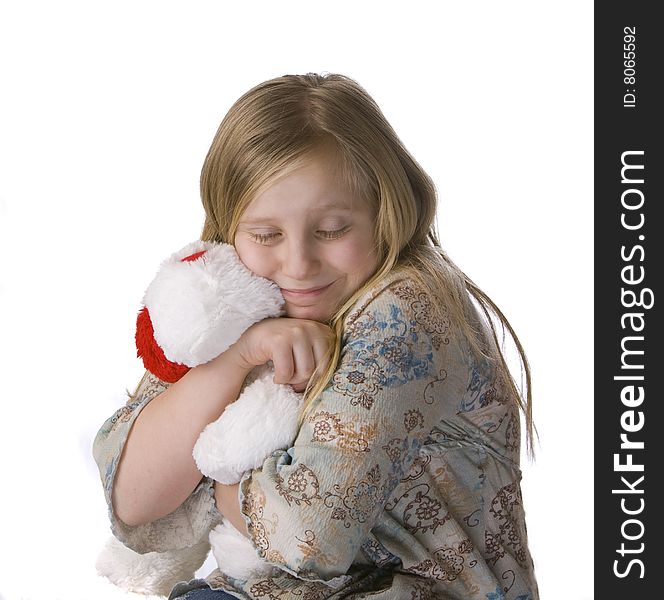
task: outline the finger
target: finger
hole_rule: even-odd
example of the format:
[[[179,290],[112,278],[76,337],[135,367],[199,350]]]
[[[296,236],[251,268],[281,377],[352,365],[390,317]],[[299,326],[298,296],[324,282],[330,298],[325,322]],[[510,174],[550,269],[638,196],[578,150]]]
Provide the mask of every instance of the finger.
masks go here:
[[[273,347],[273,354],[272,359],[275,371],[273,379],[274,383],[283,384],[288,383],[293,377],[295,368],[292,350],[290,344],[286,343],[276,343]]]
[[[333,350],[333,344],[328,340],[322,338],[318,338],[314,341],[313,348],[314,358],[316,365],[316,370],[320,373],[327,367]]]
[[[314,371],[316,366],[313,350],[309,341],[305,339],[294,344],[293,349],[293,354],[295,366],[293,377],[291,381],[295,383],[306,383],[309,379]]]

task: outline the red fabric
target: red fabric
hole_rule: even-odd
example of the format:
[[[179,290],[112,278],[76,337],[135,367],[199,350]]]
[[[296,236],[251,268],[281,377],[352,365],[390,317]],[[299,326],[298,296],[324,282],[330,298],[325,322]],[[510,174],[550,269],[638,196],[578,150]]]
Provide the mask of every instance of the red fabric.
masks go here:
[[[181,258],[181,262],[187,262],[194,261],[207,252],[208,251],[204,250],[195,253],[182,259]]]
[[[185,365],[172,362],[166,358],[163,351],[154,338],[154,331],[150,316],[147,307],[143,307],[139,313],[137,319],[135,341],[136,339],[137,357],[142,358],[145,368],[157,377],[162,380],[169,383],[173,383],[179,380],[190,368]]]

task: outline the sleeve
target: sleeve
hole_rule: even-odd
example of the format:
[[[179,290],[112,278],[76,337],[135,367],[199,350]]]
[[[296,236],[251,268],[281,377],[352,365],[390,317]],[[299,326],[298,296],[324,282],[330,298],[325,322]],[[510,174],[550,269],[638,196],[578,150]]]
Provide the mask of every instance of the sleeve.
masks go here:
[[[405,476],[432,428],[457,410],[451,389],[466,384],[459,346],[451,335],[450,322],[443,310],[433,311],[431,299],[408,279],[390,284],[347,318],[339,365],[333,377],[309,410],[293,444],[287,451],[277,451],[265,460],[261,468],[248,471],[242,477],[238,493],[242,513],[258,554],[281,569],[301,578],[336,586],[344,577],[398,482]],[[442,384],[451,390],[445,394]]]
[[[155,397],[170,386],[147,370],[136,391],[129,399],[127,403],[106,420],[98,432],[93,443],[93,455],[98,467],[108,508],[108,512],[113,535],[126,546],[139,553],[174,550],[192,546],[199,542],[221,518],[214,501],[213,481],[207,477],[203,479],[184,502],[173,512],[148,524],[136,526],[128,526],[115,515],[111,501],[113,486],[118,464],[131,427],[143,408]]]

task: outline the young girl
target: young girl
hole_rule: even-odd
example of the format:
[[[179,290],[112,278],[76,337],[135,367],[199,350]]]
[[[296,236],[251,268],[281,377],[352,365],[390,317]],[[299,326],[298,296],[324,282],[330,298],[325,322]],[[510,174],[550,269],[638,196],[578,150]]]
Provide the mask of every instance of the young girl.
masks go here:
[[[435,232],[436,198],[434,184],[406,150],[376,104],[358,84],[345,76],[308,74],[279,77],[256,86],[236,101],[219,127],[201,172],[201,191],[206,217],[201,240],[232,243],[243,263],[255,273],[277,283],[285,300],[286,316],[257,322],[229,349],[169,386],[147,372],[131,399],[101,429],[93,448],[104,484],[114,533],[125,545],[141,553],[180,548],[198,543],[223,514],[280,571],[276,576],[238,581],[216,571],[206,579],[176,586],[169,597],[193,600],[232,598],[268,599],[381,598],[537,599],[537,587],[527,541],[521,493],[519,408],[524,412],[529,450],[533,450],[529,366],[517,337],[497,306],[444,254]],[[276,380],[306,394],[298,433],[291,448],[266,459],[262,467],[246,472],[238,485],[222,485],[200,475],[191,453],[199,433],[236,399],[250,370],[272,360]],[[522,396],[507,369],[491,315],[507,327],[519,351],[526,378],[526,390]]]

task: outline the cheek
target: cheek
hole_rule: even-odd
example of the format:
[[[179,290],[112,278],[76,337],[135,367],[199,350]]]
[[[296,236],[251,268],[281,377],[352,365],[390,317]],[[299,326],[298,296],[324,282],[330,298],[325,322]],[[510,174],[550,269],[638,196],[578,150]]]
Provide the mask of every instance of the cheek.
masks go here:
[[[269,256],[264,249],[253,243],[249,243],[236,241],[235,248],[242,263],[255,274],[268,278],[272,271],[272,266],[270,263]]]
[[[351,274],[364,275],[368,272],[372,274],[378,264],[372,250],[372,245],[361,239],[354,239],[334,249],[329,256],[329,262],[335,266],[338,270]]]

